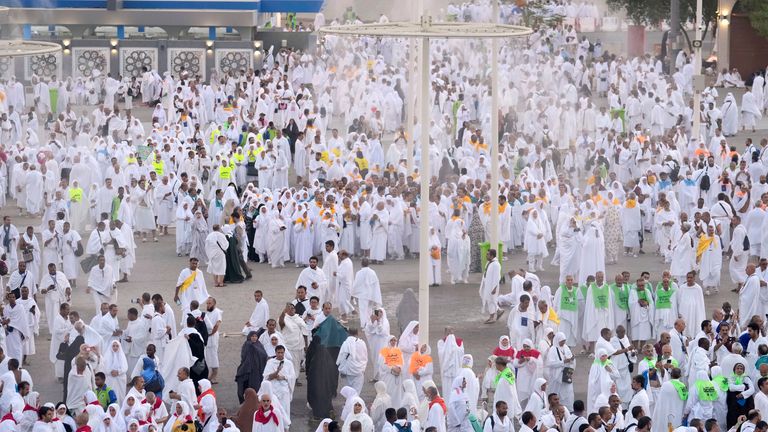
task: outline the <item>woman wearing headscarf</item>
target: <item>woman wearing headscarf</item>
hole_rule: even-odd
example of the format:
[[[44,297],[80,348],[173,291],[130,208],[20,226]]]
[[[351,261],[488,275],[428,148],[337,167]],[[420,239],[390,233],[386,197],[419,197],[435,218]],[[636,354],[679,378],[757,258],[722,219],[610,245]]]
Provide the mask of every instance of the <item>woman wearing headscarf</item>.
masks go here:
[[[139,432],[140,428],[140,424],[138,420],[136,419],[130,419],[128,422],[127,432]],[[174,428],[174,432],[176,431]]]
[[[466,386],[466,379],[462,376],[458,376],[453,379],[451,392],[449,396],[448,407],[446,415],[447,427],[447,432],[468,432],[473,430],[469,419],[470,411],[469,400],[464,390]]]
[[[437,231],[434,227],[430,227],[429,241],[430,255],[430,286],[439,286],[441,283],[441,257],[442,243]]]
[[[191,409],[187,403],[183,401],[177,401],[173,404],[173,408],[163,428],[163,432],[173,432],[183,424],[188,423],[193,421]]]
[[[528,266],[530,273],[539,270],[544,270],[543,264],[544,260],[549,254],[547,248],[545,236],[545,227],[543,219],[539,216],[539,211],[534,209],[530,211],[526,226],[525,237],[525,248],[528,254]]]
[[[533,387],[533,392],[531,393],[524,411],[528,411],[534,414],[537,418],[541,418],[549,409],[549,405],[547,395],[547,381],[543,378],[539,378],[535,380]]]
[[[746,415],[754,408],[754,400],[753,396],[756,390],[751,378],[746,373],[746,368],[744,362],[738,362],[733,366],[733,371],[728,378],[728,388],[726,400],[727,410],[726,422],[729,429],[737,423],[739,416]]]
[[[333,420],[329,418],[324,418],[320,423],[315,430],[315,432],[329,432],[329,426],[333,421]]]
[[[244,402],[244,393],[246,389],[250,388],[255,390],[260,388],[263,377],[263,373],[268,357],[263,345],[259,341],[259,336],[258,332],[252,331],[248,335],[241,349],[240,360],[240,364],[237,369],[235,380],[238,386],[238,398],[241,404]]]
[[[122,401],[126,393],[127,381],[127,359],[124,353],[120,341],[114,340],[106,351],[102,358],[102,368],[106,376],[106,384],[114,390],[118,401]]]
[[[63,425],[68,425],[71,431],[75,431],[77,428],[75,420],[68,414],[68,407],[63,403],[59,403],[56,407],[54,418]],[[52,407],[52,404],[44,404],[44,406]]]
[[[541,375],[541,356],[538,350],[534,349],[533,340],[525,338],[522,343],[522,348],[518,350],[514,358],[513,364],[517,371],[517,386],[518,396],[521,406],[525,404],[532,391],[534,391],[533,385],[535,379]]]
[[[604,235],[606,251],[606,260],[608,264],[614,264],[618,261],[618,257],[623,238],[622,233],[622,229],[619,206],[613,202],[616,198],[612,197],[613,193],[609,191],[606,206],[604,225]]]
[[[391,398],[387,392],[386,384],[382,381],[377,381],[374,386],[376,392],[376,396],[371,406],[370,411],[372,420],[377,431],[382,430],[387,420],[385,416],[385,410],[393,406],[392,403]]]
[[[309,263],[309,259],[312,255],[313,237],[313,223],[304,204],[300,204],[297,208],[293,222],[294,244],[294,260],[297,267],[306,267]]]
[[[191,228],[191,241],[190,258],[197,258],[201,266],[203,265],[207,265],[208,259],[205,248],[205,241],[210,231],[207,221],[205,219],[201,210],[197,210],[195,213]]]
[[[419,350],[419,341],[418,332],[419,328],[418,321],[410,321],[402,333],[398,342],[398,346],[403,353],[404,365],[410,365],[410,358],[415,351]],[[410,377],[410,371],[406,371],[406,377]]]
[[[403,380],[403,397],[400,405],[405,408],[408,412],[408,419],[411,420],[414,418],[414,415],[419,408],[420,403],[419,398],[414,381],[410,379]]]
[[[197,432],[213,432],[217,431],[219,424],[217,413],[217,406],[216,395],[212,388],[211,383],[208,379],[203,379],[198,382],[200,393],[197,398],[197,404],[199,408],[197,412],[197,418],[203,426],[203,430]]]
[[[381,359],[379,363],[380,365],[380,378],[386,385],[389,393],[391,397],[393,406],[399,406],[402,396],[402,383],[405,378],[403,352],[397,345],[397,338],[391,334],[388,345],[380,350],[379,355]]]
[[[242,432],[252,432],[254,414],[259,408],[260,402],[256,390],[249,388],[244,391],[244,400],[233,419],[236,425],[240,430]]]
[[[372,418],[366,413],[365,402],[359,397],[355,396],[352,400],[352,412],[344,419],[344,423],[342,428],[342,432],[350,432],[350,424],[355,421],[359,421],[362,427],[361,432],[375,432],[374,425]]]
[[[587,412],[594,412],[598,407],[595,406],[595,402],[600,395],[606,392],[605,390],[611,386],[615,381],[619,379],[618,370],[613,364],[607,351],[603,349],[597,350],[595,360],[592,365],[589,372],[587,393],[588,398],[587,403]]]
[[[513,359],[515,356],[515,349],[511,345],[509,336],[505,335],[499,336],[499,342],[497,347],[493,349],[492,355],[497,356],[503,356],[509,359]]]
[[[551,348],[547,351],[546,366],[546,376],[550,388],[550,392],[559,394],[562,404],[566,406],[572,406],[574,399],[574,393],[572,379],[572,373],[575,368],[575,358],[566,342],[566,337],[564,333],[560,332],[555,334]],[[568,368],[568,372],[563,372]]]
[[[110,418],[110,425],[112,429],[116,432],[121,432],[127,428],[126,422],[123,416],[120,411],[120,406],[116,403],[114,403],[109,405],[104,415],[104,418]]]
[[[413,379],[415,386],[421,386],[422,383],[428,380],[432,380],[432,376],[434,371],[433,362],[431,355],[431,349],[429,345],[423,344],[419,349],[412,354],[409,363],[408,373]]]

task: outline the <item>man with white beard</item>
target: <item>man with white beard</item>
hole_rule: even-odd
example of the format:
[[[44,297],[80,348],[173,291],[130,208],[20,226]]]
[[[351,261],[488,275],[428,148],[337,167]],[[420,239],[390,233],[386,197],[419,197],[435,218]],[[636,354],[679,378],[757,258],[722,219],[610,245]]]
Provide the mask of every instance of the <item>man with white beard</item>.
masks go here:
[[[348,337],[343,343],[340,349],[336,362],[338,367],[339,373],[344,380],[345,384],[355,389],[360,394],[364,385],[365,370],[368,360],[368,354],[366,344],[363,340],[358,337],[358,328],[350,328]]]
[[[354,281],[352,285],[352,297],[356,298],[358,303],[361,326],[364,328],[369,321],[373,310],[379,308],[382,304],[381,291],[378,277],[375,271],[369,267],[369,258],[362,258],[361,263],[361,269],[355,274]]]

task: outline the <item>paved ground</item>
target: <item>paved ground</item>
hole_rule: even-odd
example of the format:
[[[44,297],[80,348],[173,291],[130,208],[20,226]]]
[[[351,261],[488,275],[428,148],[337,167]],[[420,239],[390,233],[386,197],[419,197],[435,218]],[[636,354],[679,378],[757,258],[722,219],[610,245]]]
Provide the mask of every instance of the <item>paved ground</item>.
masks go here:
[[[236,410],[237,404],[234,374],[239,362],[239,353],[243,338],[240,333],[243,324],[249,317],[253,307],[252,292],[256,289],[262,289],[271,307],[271,316],[276,318],[282,305],[293,297],[293,288],[300,269],[290,268],[272,270],[264,265],[252,264],[254,278],[246,283],[219,288],[212,288],[212,279],[206,275],[210,293],[216,297],[224,313],[220,351],[221,365],[218,384],[215,388],[220,406]],[[475,357],[475,373],[482,373],[485,360],[497,343],[499,336],[508,332],[503,322],[484,326],[477,292],[480,274],[472,274],[468,285],[443,285],[430,291],[430,315],[432,348],[436,354],[436,341],[442,334],[442,329],[449,325],[457,329],[457,334],[466,341],[466,350]],[[161,237],[159,243],[138,243],[137,260],[130,282],[119,285],[119,301],[121,324],[125,325],[125,311],[132,306],[129,301],[144,292],[160,293],[167,299],[172,299],[178,272],[186,266],[186,258],[175,257],[175,237]],[[418,289],[418,264],[414,259],[374,266],[379,276],[386,309],[393,315],[402,294],[407,288]],[[49,343],[44,322],[36,344],[38,354],[32,358],[28,368],[33,376],[36,388],[47,402],[61,400],[61,385],[55,382],[48,357]],[[621,257],[619,264],[606,267],[609,276],[624,270],[630,271],[634,277],[646,270],[651,272],[654,282],[665,268],[658,257],[650,253],[638,258]],[[294,431],[314,430],[317,422],[312,420],[306,407],[306,387],[297,387],[292,408]],[[73,309],[83,312],[88,321],[93,307],[91,297],[83,295],[87,277],[81,276],[78,280],[78,287],[73,296]],[[585,397],[587,372],[592,360],[585,357],[578,357],[575,378],[576,398]],[[737,300],[736,295],[729,292],[731,287],[727,272],[723,272],[721,294],[706,299],[707,309],[711,310],[726,300],[733,302]],[[546,271],[539,274],[543,284],[556,286],[557,268],[548,265]],[[745,137],[758,138],[764,136],[768,121],[763,120],[758,134],[741,134],[732,141],[742,148]],[[504,263],[505,268],[519,268],[525,265],[524,255],[517,253]],[[39,221],[15,217],[14,222],[20,229],[28,224],[39,225]],[[11,204],[0,210],[1,215],[18,215],[18,210]],[[371,402],[374,394],[371,384],[366,384],[364,395],[366,401]],[[145,109],[138,109],[135,114],[146,121],[150,113]],[[392,330],[396,332],[396,319],[391,318]],[[359,269],[359,261],[355,259],[355,270]],[[342,401],[335,399],[337,409]],[[445,272],[442,280],[449,280]],[[439,374],[434,375],[439,382]]]

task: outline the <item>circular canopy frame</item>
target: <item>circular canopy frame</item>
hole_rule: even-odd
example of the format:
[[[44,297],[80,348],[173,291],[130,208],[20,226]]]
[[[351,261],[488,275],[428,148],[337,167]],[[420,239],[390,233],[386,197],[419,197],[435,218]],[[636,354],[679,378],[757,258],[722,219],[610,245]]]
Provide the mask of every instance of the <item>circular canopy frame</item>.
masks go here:
[[[0,58],[17,57],[21,57],[56,53],[61,51],[61,45],[52,42],[25,40],[0,40]]]
[[[319,32],[323,35],[366,36],[424,38],[449,39],[467,39],[471,38],[492,39],[497,39],[523,37],[532,34],[532,29],[527,27],[511,25],[488,23],[472,23],[444,22],[434,23],[427,21],[422,23],[414,22],[403,22],[356,24],[331,26],[321,28]]]

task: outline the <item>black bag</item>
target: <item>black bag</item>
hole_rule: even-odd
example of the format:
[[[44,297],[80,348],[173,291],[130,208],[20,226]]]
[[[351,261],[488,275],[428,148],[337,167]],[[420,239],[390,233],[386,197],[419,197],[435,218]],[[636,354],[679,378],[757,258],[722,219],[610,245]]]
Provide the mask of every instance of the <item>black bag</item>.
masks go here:
[[[710,178],[708,174],[705,172],[701,177],[701,178],[699,186],[701,190],[705,191],[709,191],[711,184]]]
[[[98,255],[89,255],[89,256],[83,259],[80,263],[82,269],[84,273],[88,274],[93,267],[97,265],[98,265]]]
[[[743,245],[743,251],[749,251],[750,249],[750,241],[747,235],[744,236]]]
[[[393,424],[398,431],[399,432],[412,432],[411,423],[407,421],[405,425],[400,425],[399,423],[395,423]],[[493,419],[490,420],[493,422]],[[492,422],[492,426],[493,428],[493,424]]]
[[[203,359],[199,359],[194,363],[190,369],[190,372],[196,375],[201,375],[205,370],[207,366],[205,360]]]

